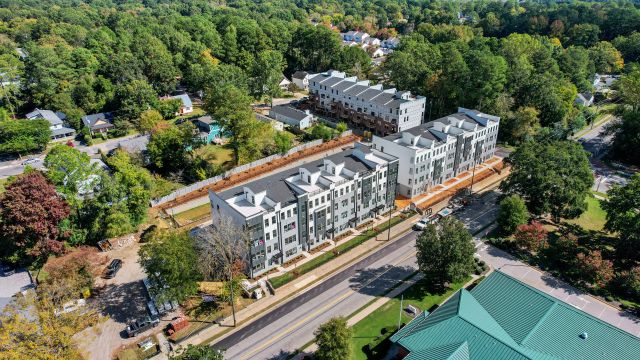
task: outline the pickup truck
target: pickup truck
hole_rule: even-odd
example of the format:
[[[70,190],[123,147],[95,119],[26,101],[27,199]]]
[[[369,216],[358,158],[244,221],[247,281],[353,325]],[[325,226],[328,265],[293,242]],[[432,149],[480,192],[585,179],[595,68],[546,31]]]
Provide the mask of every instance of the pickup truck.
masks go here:
[[[126,333],[129,338],[134,337],[143,332],[154,327],[158,326],[160,320],[156,318],[152,318],[148,316],[143,319],[135,321],[129,324],[126,328]]]

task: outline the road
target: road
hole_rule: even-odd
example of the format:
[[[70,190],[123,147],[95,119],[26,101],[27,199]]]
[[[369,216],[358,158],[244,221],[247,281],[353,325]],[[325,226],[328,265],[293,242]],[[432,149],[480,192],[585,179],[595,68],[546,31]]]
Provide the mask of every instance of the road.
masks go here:
[[[592,190],[600,192],[607,193],[612,184],[623,185],[627,183],[627,179],[619,174],[621,173],[606,165],[601,159],[606,154],[611,138],[604,133],[605,126],[616,118],[611,117],[611,120],[604,121],[593,128],[593,129],[579,137],[578,140],[583,146],[585,150],[592,154],[589,159],[592,168],[595,172],[595,181]]]
[[[122,147],[130,151],[137,151],[145,149],[148,142],[148,136],[136,135],[131,135],[114,139],[110,139],[98,144],[90,146],[84,146],[75,140],[74,143],[77,149],[88,154],[93,157],[97,157],[99,151],[108,152],[118,147]],[[41,153],[18,159],[4,161],[0,161],[0,178],[3,178],[23,173],[25,167],[22,163],[27,159],[39,159],[35,162],[28,165],[39,170],[43,168],[43,161],[46,154]]]
[[[400,281],[417,270],[415,255],[415,240],[417,233],[412,231],[387,246],[351,266],[328,278],[318,285],[288,301],[213,345],[219,349],[226,349],[225,357],[231,359],[277,359],[284,358],[313,339],[313,331],[322,323],[335,316],[347,316],[368,303],[375,298],[384,294]],[[493,221],[496,213],[495,201],[498,193],[491,193],[483,198],[479,198],[457,216],[465,221],[471,232],[476,232]]]

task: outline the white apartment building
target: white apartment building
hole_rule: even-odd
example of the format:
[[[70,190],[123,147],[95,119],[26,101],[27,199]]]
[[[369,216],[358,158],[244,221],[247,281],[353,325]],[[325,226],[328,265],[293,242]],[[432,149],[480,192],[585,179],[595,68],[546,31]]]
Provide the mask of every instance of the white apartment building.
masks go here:
[[[223,192],[209,192],[213,218],[227,216],[249,231],[251,239],[248,257],[250,277],[255,277],[298,256],[304,251],[310,250],[358,225],[368,219],[393,207],[396,194],[398,159],[357,143],[355,148],[310,163],[295,169],[289,169]]]
[[[316,111],[333,117],[347,120],[354,126],[367,129],[382,136],[400,131],[406,130],[420,125],[424,119],[426,98],[422,96],[414,96],[408,91],[398,91],[394,88],[388,89],[383,89],[382,85],[370,85],[369,80],[359,80],[355,77],[349,77],[343,72],[332,70],[325,73],[316,74],[309,79],[309,87],[311,107]]]
[[[410,198],[428,191],[431,187],[442,183],[458,175],[489,159],[493,156],[498,133],[500,118],[474,110],[459,108],[458,112],[411,129],[384,137],[374,136],[372,140],[372,148],[393,156],[399,158],[398,194],[405,197]]]

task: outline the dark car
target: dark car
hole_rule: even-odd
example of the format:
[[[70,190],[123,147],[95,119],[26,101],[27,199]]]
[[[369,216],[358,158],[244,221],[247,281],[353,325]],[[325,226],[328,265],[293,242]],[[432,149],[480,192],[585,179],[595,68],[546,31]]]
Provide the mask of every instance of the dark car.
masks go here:
[[[14,274],[15,274],[16,270],[15,266],[14,266],[10,264],[0,264],[0,274],[3,276],[10,276]]]
[[[147,316],[140,320],[135,321],[126,326],[126,332],[128,337],[134,337],[143,332],[154,327],[157,327],[159,323],[159,319]]]
[[[105,271],[104,277],[108,279],[110,279],[114,277],[120,269],[122,265],[122,260],[118,259],[114,259],[107,267]]]

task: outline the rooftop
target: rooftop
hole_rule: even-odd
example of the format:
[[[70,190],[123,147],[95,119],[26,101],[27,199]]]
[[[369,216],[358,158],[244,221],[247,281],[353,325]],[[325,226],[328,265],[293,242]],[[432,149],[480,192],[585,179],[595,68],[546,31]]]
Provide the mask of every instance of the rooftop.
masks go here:
[[[103,112],[105,113],[100,113],[88,115],[83,116],[82,119],[83,123],[87,126],[96,129],[104,127],[108,127],[112,125],[113,119],[114,118],[113,113],[109,112]]]
[[[35,110],[26,114],[26,118],[31,120],[36,119],[44,119],[48,121],[52,126],[58,125],[62,125],[63,121],[60,115],[64,117],[63,113],[57,113],[50,110],[43,110],[36,108]]]
[[[179,94],[181,95],[176,95],[169,97],[172,99],[177,99],[181,100],[183,106],[186,107],[192,107],[192,101],[189,96],[188,94]]]
[[[270,111],[287,117],[295,120],[300,121],[310,116],[310,113],[305,112],[286,105],[278,105],[273,107]]]
[[[589,315],[561,301],[523,283],[497,270],[470,291],[463,289],[459,291],[431,314],[423,313],[391,337],[391,340],[411,352],[405,359],[432,358],[434,354],[442,354],[441,359],[449,359],[456,355],[465,355],[455,359],[583,359],[587,360],[614,359],[636,359],[640,351],[640,339]]]

